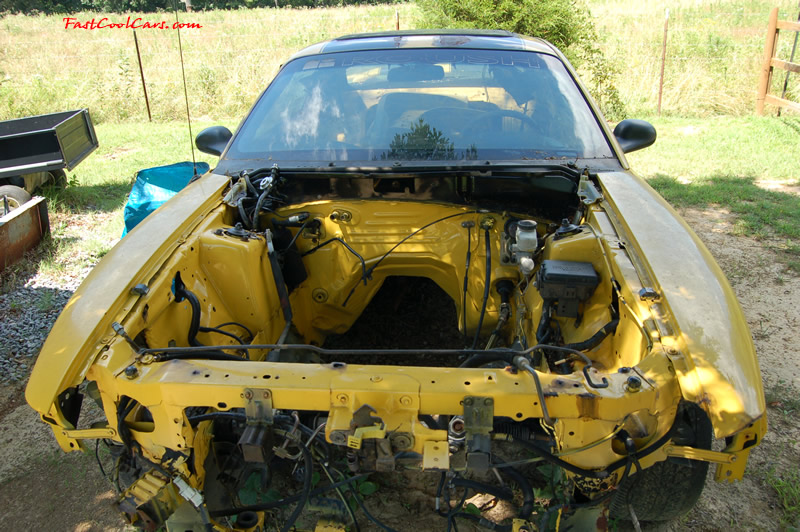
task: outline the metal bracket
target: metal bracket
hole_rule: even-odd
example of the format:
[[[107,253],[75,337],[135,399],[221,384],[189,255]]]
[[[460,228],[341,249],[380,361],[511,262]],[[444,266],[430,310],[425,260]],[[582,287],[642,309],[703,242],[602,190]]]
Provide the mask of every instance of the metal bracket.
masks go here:
[[[731,454],[732,460],[728,463],[722,463],[718,465],[715,474],[715,480],[718,482],[739,480],[743,477],[748,457],[751,450],[763,437],[767,429],[766,415],[763,415],[746,428],[733,436],[731,443],[724,449],[723,453]]]
[[[246,388],[243,395],[247,402],[245,404],[245,411],[248,425],[270,425],[273,423],[274,415],[272,404],[271,390],[261,389],[252,389]]]
[[[733,454],[707,450],[684,446],[668,445],[664,447],[664,453],[668,456],[670,456],[723,464],[736,463],[737,457]]]
[[[593,183],[589,180],[587,171],[582,173],[578,186],[578,195],[581,201],[585,205],[590,205],[603,199],[603,195],[596,189]]]
[[[493,429],[494,407],[494,399],[489,397],[466,396],[463,401],[464,411],[463,417],[467,446],[467,467],[477,472],[487,471],[490,463],[491,443],[491,433]]]
[[[428,441],[424,443],[423,462],[423,470],[449,470],[449,446],[447,441]]]

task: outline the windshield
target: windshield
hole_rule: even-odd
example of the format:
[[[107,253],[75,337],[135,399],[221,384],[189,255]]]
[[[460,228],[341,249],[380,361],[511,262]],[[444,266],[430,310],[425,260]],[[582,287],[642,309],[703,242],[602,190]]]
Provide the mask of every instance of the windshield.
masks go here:
[[[275,161],[383,161],[514,160],[580,158],[609,158],[614,156],[593,113],[559,58],[533,52],[488,50],[398,49],[337,53],[301,58],[288,63],[261,97],[228,150],[225,159],[267,159]]]

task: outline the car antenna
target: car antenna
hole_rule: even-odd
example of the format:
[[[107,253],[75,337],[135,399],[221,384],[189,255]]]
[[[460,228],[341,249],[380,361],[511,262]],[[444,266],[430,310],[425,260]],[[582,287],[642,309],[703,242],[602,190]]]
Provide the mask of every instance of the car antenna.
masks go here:
[[[197,175],[197,169],[194,148],[194,139],[191,126],[191,121],[189,107],[187,87],[182,50],[182,46],[180,34],[180,24],[178,16],[178,11],[177,0],[173,0],[173,2],[176,18],[176,27],[178,39],[180,59],[186,109],[187,118],[190,140],[190,145],[192,156],[193,171],[195,176]]]

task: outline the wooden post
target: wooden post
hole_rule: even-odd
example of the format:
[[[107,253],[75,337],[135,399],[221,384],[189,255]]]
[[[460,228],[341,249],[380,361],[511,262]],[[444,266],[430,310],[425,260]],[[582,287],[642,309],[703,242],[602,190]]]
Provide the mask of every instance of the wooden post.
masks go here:
[[[400,19],[399,10],[396,10],[395,16],[396,22],[396,30],[399,31],[400,29]]]
[[[135,45],[140,73],[146,105],[149,121],[152,122],[152,118],[151,113],[148,96],[146,89],[146,85],[144,76],[137,36],[135,30],[133,30]]]
[[[661,63],[660,78],[658,100],[658,115],[661,115],[662,98],[664,78],[665,66],[666,50],[668,30],[669,14],[669,8],[666,9],[665,18],[664,31],[662,49],[662,58]]]
[[[790,63],[794,63],[795,54],[797,49],[798,39],[800,32],[795,32],[794,39],[789,61]],[[786,73],[783,87],[781,97],[781,99],[785,99],[788,88],[788,84],[790,73],[787,69]],[[797,22],[800,23],[800,12],[798,15]],[[778,117],[781,113],[781,107],[778,110]],[[800,10],[800,2],[798,2],[798,7]]]
[[[756,113],[760,116],[764,116],[764,111],[765,99],[770,87],[772,72],[771,62],[774,55],[777,42],[777,29],[778,7],[772,9],[770,14],[765,45],[764,58],[759,81],[759,85],[756,104]]]

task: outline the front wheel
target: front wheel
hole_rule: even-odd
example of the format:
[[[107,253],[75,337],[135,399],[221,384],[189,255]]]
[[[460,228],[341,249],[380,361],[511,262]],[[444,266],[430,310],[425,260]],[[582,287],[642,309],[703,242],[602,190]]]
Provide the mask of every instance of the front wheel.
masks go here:
[[[0,205],[0,216],[5,209],[5,205],[7,201],[9,210],[13,210],[19,207],[31,199],[33,197],[22,188],[12,185],[4,185],[0,187],[0,201],[2,201],[2,205]]]
[[[693,508],[703,491],[709,466],[709,462],[670,458],[628,477],[619,485],[610,506],[610,514],[613,519],[630,520],[631,516],[628,505],[632,505],[636,518],[641,521],[668,521],[681,516]],[[686,403],[688,407],[680,409],[676,421],[675,434],[672,439],[673,444],[709,450],[711,448],[712,436],[712,426],[708,417],[700,407],[693,403]]]

